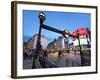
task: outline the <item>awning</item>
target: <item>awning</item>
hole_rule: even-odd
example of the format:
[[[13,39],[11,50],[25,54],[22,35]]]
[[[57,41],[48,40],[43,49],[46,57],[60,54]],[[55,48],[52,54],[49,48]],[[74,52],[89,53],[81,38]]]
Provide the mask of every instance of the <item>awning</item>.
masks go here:
[[[88,28],[81,28],[79,29],[78,29],[72,33],[73,36],[77,36],[78,33],[81,37],[81,35],[85,35],[89,34],[89,32]]]

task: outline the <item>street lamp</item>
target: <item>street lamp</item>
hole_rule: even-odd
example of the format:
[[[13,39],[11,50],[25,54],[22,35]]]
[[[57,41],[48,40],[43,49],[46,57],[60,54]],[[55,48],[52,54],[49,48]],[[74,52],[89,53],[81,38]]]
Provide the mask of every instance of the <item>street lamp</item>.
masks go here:
[[[40,20],[43,20],[44,21],[46,17],[47,16],[43,13],[45,12],[40,12],[39,15]]]
[[[44,12],[40,12],[39,15],[40,25],[38,35],[37,41],[35,55],[34,53],[33,60],[32,69],[35,68],[35,63],[40,51],[42,47],[40,42],[41,38],[40,40],[41,36],[41,31],[43,24],[44,21],[46,16],[45,16]]]
[[[69,31],[68,30],[64,30],[63,33],[64,38],[68,38],[69,37],[68,33],[69,35]]]
[[[80,40],[79,36],[80,36],[78,29],[77,32],[77,37],[79,45],[80,50],[79,48],[80,52],[81,62],[81,66],[85,66],[84,65],[83,53],[81,47]]]

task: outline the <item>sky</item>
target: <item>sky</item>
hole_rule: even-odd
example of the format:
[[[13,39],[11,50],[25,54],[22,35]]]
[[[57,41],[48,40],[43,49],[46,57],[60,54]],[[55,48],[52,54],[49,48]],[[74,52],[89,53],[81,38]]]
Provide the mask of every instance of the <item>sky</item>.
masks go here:
[[[79,13],[73,12],[58,12],[44,11],[45,16],[46,14],[46,20],[45,18],[44,24],[48,25],[49,26],[63,31],[64,30],[66,29],[71,33],[78,29],[83,28],[89,28],[90,30],[91,26],[91,14],[89,13],[81,13],[77,12]],[[30,37],[31,37],[35,34],[38,33],[39,29],[39,19],[38,14],[39,16],[39,11],[29,10],[23,10],[23,38],[25,43]],[[43,29],[42,30],[41,34],[45,36],[48,40],[49,41],[59,38],[57,37],[62,35],[54,32],[53,32]]]

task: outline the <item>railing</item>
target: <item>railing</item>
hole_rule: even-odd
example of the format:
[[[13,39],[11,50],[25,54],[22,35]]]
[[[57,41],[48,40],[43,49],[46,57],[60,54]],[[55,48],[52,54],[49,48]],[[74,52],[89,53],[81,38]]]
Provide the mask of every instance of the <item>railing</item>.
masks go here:
[[[46,65],[50,68],[54,68],[58,66],[54,63],[54,62],[47,59],[44,60]]]
[[[44,68],[56,68],[57,66],[54,62],[49,60],[48,58],[44,58],[40,57],[39,59],[40,65]]]

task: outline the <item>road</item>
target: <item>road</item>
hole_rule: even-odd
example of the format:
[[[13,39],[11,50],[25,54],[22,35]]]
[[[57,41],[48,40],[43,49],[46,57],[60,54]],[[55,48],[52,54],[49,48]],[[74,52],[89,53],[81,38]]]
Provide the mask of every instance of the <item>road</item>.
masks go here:
[[[57,51],[56,53],[52,53],[48,54],[48,60],[55,64],[59,67],[70,67],[81,66],[81,60],[80,55],[77,51],[77,54],[74,53],[74,51],[69,52],[71,53],[65,53],[62,55],[61,56],[59,59]],[[24,64],[23,69],[32,69],[32,59],[25,59],[23,62],[23,66]],[[90,63],[89,60],[90,62],[90,57],[88,56],[84,56],[85,60],[85,61],[88,60],[86,63],[86,66],[91,64]],[[36,68],[42,68],[38,60],[36,63]],[[88,62],[89,62],[89,63],[88,64]]]

